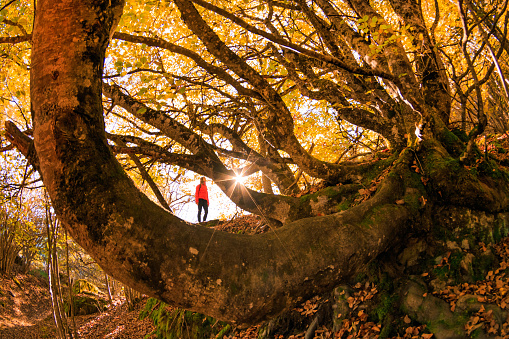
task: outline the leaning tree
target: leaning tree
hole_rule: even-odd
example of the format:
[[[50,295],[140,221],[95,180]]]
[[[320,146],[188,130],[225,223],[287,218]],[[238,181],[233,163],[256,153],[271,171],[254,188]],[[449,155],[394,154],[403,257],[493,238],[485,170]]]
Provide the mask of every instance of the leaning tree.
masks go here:
[[[30,70],[30,113],[23,133],[14,122],[6,121],[6,136],[40,173],[59,218],[72,236],[111,276],[142,292],[174,305],[240,324],[258,323],[305,298],[329,289],[363,269],[375,256],[390,249],[420,225],[425,225],[439,209],[449,205],[496,214],[507,210],[509,203],[509,176],[474,143],[493,121],[503,128],[507,94],[507,1],[405,1],[323,0],[215,1],[193,0],[154,1],[88,0],[39,0],[35,9],[19,1],[11,1],[2,7],[2,25],[11,29],[0,40],[7,56],[18,45],[30,50],[30,59],[11,59]],[[185,169],[210,178],[239,207],[264,219],[271,227],[271,232],[255,235],[232,234],[185,222],[172,214],[151,169],[159,166]],[[151,186],[153,199],[140,192],[119,161],[128,159]],[[259,175],[264,185],[246,187],[235,181],[237,175]],[[321,180],[325,189],[310,194],[303,191],[306,181]],[[34,10],[33,26],[18,16],[22,9],[27,16]]]

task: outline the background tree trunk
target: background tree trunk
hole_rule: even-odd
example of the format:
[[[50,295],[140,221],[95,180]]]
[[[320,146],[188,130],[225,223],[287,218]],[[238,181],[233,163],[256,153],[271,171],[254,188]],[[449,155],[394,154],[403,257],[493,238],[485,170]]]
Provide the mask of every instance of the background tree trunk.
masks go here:
[[[63,308],[63,296],[60,281],[60,274],[58,261],[57,245],[59,224],[57,220],[52,218],[48,206],[46,208],[46,216],[45,220],[47,233],[48,259],[47,263],[48,267],[49,287],[52,305],[54,321],[56,326],[58,339],[66,339],[69,334],[69,328],[67,322],[67,317]]]

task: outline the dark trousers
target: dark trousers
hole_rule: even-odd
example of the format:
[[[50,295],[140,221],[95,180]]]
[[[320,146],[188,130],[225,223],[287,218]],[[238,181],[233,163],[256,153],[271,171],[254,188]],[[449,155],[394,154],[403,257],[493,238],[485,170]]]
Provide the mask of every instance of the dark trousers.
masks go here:
[[[204,210],[203,221],[206,221],[207,216],[208,212],[208,204],[207,200],[203,199],[199,199],[198,204],[198,222],[201,222],[201,213],[202,209]]]

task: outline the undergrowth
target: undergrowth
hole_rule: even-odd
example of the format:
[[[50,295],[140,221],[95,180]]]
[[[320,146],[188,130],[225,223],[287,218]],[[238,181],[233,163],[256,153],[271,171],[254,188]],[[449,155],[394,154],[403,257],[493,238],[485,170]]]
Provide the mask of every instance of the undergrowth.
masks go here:
[[[140,320],[150,318],[155,326],[155,330],[144,338],[148,338],[154,335],[159,339],[212,338],[220,339],[231,330],[231,325],[214,319],[199,313],[172,307],[154,298],[149,298],[144,308],[140,313]]]

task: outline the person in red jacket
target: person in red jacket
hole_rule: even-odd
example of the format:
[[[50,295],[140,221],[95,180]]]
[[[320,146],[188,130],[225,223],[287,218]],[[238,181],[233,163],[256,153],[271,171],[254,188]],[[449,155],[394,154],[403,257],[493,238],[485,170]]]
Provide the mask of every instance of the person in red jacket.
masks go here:
[[[206,183],[206,178],[201,176],[200,180],[200,184],[196,186],[195,200],[198,206],[198,222],[201,222],[201,213],[202,209],[204,210],[203,221],[205,222],[207,217],[209,204],[208,193]]]

